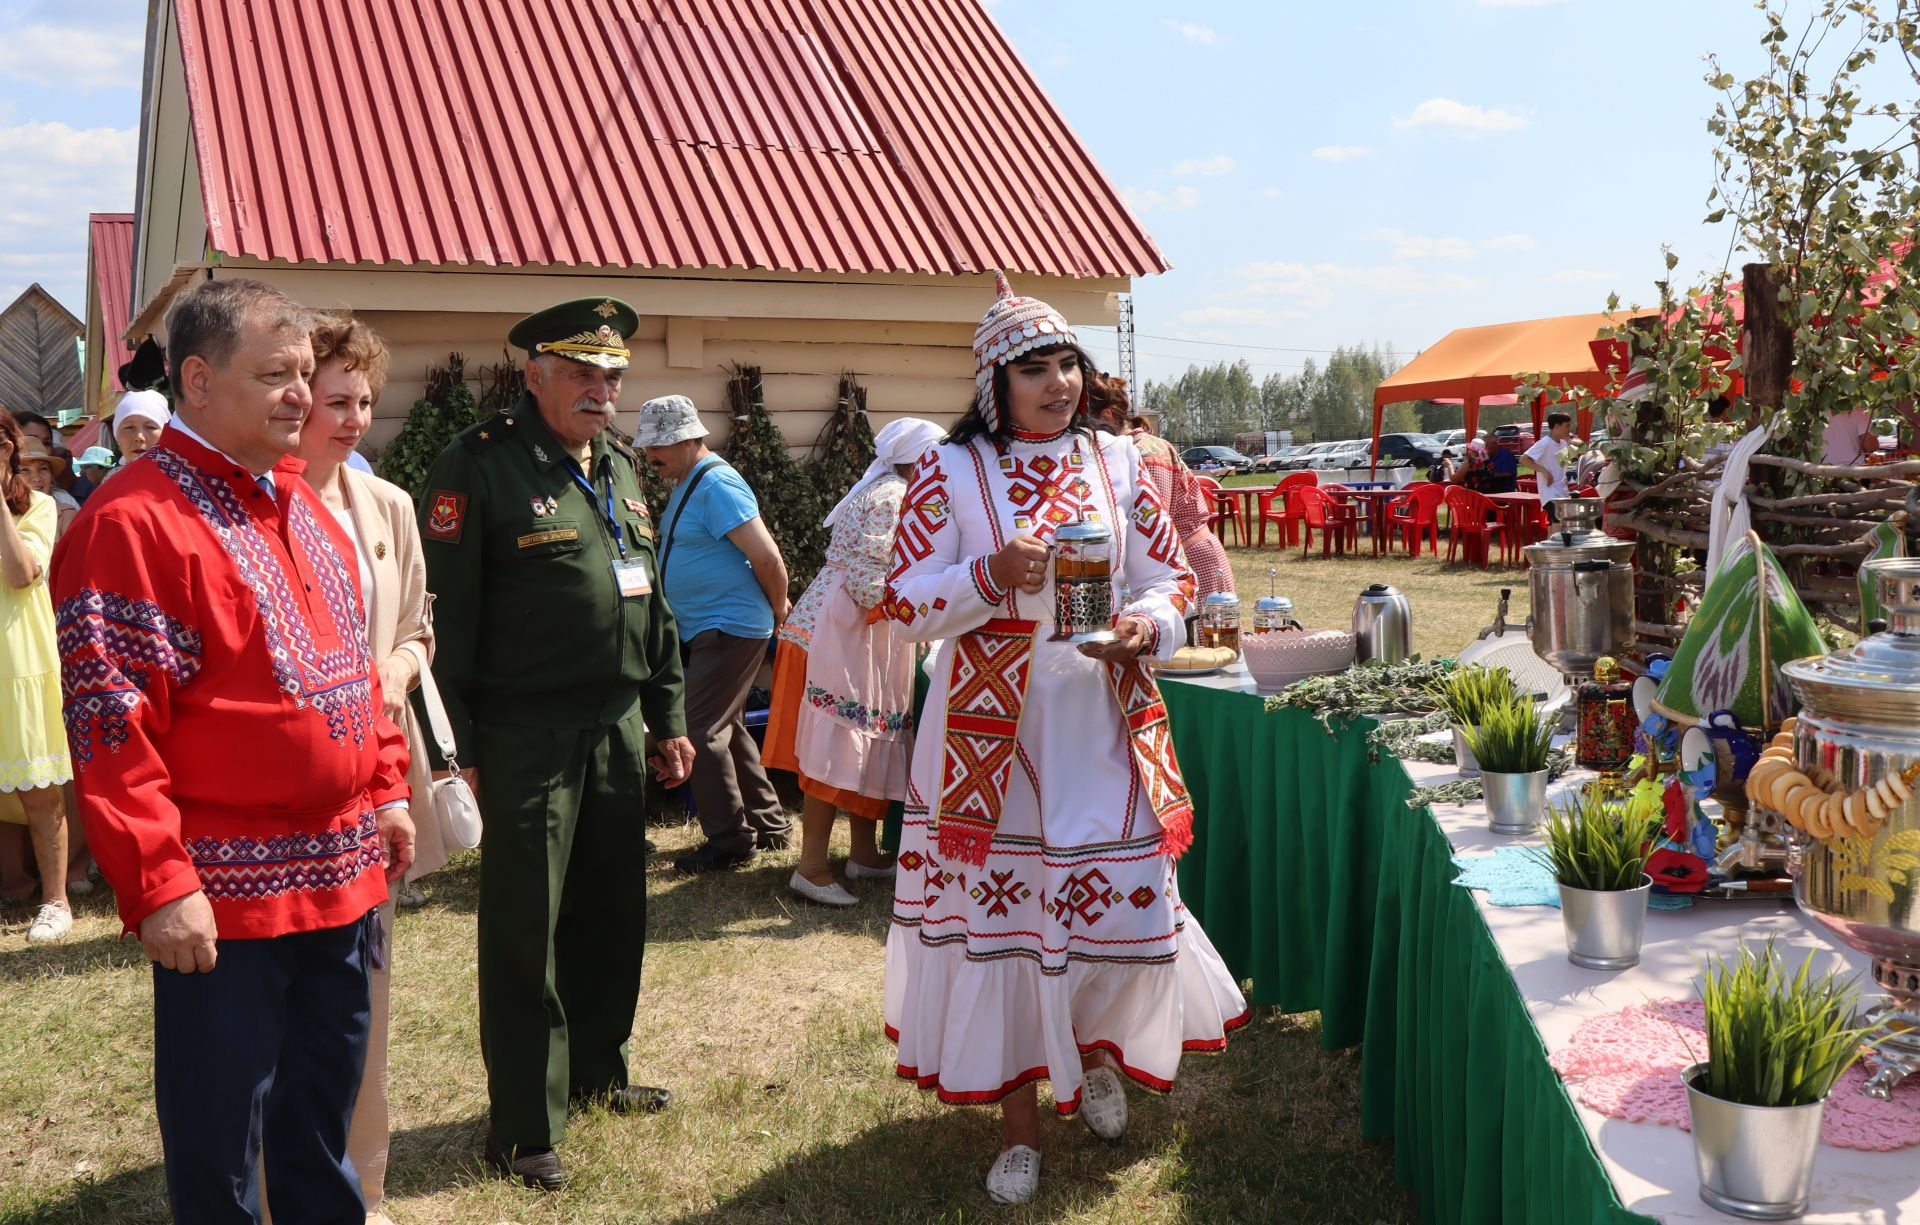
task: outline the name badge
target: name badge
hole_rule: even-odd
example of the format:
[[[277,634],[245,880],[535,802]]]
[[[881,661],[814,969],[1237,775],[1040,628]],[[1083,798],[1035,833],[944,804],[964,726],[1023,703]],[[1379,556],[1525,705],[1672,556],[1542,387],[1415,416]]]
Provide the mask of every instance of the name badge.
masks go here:
[[[651,584],[644,561],[637,558],[615,559],[611,566],[620,592],[623,597],[635,597],[651,595],[652,590]]]

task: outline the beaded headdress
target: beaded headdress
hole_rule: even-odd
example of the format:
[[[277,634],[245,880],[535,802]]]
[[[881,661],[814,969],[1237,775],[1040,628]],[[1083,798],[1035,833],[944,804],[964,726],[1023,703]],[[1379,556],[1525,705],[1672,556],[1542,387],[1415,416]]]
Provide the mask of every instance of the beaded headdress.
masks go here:
[[[994,402],[994,369],[1036,348],[1079,343],[1068,321],[1044,301],[1014,294],[1003,272],[995,270],[996,297],[976,329],[973,346],[976,363],[976,393],[975,410],[989,425],[998,427],[1003,407]]]

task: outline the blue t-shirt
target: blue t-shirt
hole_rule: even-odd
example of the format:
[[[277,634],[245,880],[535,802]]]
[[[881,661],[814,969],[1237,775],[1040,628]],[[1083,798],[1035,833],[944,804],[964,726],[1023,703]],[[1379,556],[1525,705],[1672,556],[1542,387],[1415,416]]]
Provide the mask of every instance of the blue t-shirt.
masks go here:
[[[773,631],[773,613],[744,553],[726,535],[761,514],[756,497],[742,477],[721,459],[711,456],[703,460],[674,488],[661,519],[662,589],[675,616],[682,642],[712,628],[742,638],[770,638]],[[699,470],[706,470],[689,502],[684,495]],[[671,525],[671,544],[664,536]]]

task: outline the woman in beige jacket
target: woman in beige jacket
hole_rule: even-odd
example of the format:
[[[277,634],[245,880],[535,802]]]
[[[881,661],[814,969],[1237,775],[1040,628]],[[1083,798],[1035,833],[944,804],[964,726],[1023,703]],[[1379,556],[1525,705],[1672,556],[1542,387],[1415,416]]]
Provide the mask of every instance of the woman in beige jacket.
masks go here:
[[[322,315],[312,335],[316,364],[313,386],[314,405],[295,455],[307,463],[305,477],[356,545],[371,657],[377,662],[386,712],[405,733],[411,752],[408,780],[412,788],[416,854],[406,881],[418,879],[445,864],[448,852],[429,798],[426,741],[407,697],[430,663],[433,645],[429,596],[413,501],[404,489],[348,465],[347,459],[366,432],[385,379],[389,356],[386,346],[370,328],[348,314]],[[361,1180],[369,1224],[391,1225],[383,1209],[389,1139],[388,1050],[390,975],[395,898],[392,894],[380,909],[384,948],[371,973],[371,1015],[367,1060],[348,1140],[349,1153]]]

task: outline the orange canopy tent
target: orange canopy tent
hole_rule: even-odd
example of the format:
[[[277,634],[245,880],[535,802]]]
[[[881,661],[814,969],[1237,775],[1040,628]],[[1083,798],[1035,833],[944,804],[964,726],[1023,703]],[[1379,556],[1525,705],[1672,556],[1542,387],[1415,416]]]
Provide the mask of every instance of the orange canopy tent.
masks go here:
[[[1513,395],[1520,380],[1529,374],[1545,374],[1551,384],[1603,393],[1609,388],[1608,374],[1597,366],[1590,343],[1603,328],[1624,326],[1631,313],[1623,310],[1614,314],[1585,314],[1455,329],[1377,386],[1374,398],[1373,433],[1375,456],[1386,404],[1423,399],[1456,399],[1463,403],[1464,425],[1469,439],[1476,436],[1481,400]],[[1542,407],[1537,401],[1532,407],[1536,435],[1541,423]],[[1584,437],[1590,430],[1584,410],[1578,431]]]

